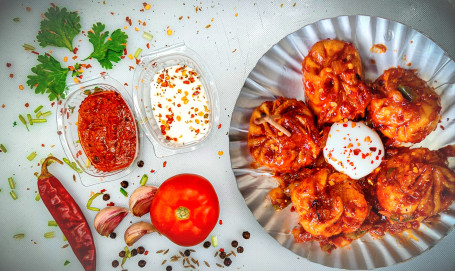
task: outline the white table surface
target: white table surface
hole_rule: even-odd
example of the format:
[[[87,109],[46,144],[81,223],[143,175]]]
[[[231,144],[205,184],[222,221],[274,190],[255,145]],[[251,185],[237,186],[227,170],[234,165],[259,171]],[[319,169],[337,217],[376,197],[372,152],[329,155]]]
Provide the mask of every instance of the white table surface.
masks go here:
[[[54,1],[57,6],[79,11],[83,31],[89,30],[94,22],[102,21],[110,31],[126,26],[125,16],[132,18],[133,25],[125,30],[129,36],[127,48],[132,55],[141,46],[143,56],[154,49],[182,42],[199,54],[212,72],[218,88],[221,108],[220,121],[222,126],[208,144],[194,152],[161,158],[155,156],[150,142],[145,138],[141,156],[146,165],[124,178],[130,182],[129,192],[139,185],[140,176],[146,172],[149,176],[148,184],[158,185],[170,176],[185,172],[199,174],[212,181],[220,200],[222,225],[217,225],[211,234],[218,235],[219,245],[229,251],[231,241],[237,239],[246,251],[234,258],[229,270],[328,270],[332,269],[308,261],[282,247],[262,229],[250,212],[237,188],[230,166],[228,136],[230,117],[243,82],[258,60],[268,49],[286,35],[316,20],[342,15],[363,14],[388,18],[411,26],[430,37],[455,58],[455,5],[453,0],[428,1],[309,1],[156,1],[149,1],[152,9],[141,12],[143,1]],[[41,48],[35,40],[42,14],[50,6],[48,1],[20,1],[0,0],[0,71],[2,86],[0,90],[0,109],[0,142],[8,147],[8,153],[0,153],[0,218],[0,270],[83,270],[70,247],[62,249],[63,244],[60,229],[46,226],[52,218],[42,202],[35,201],[37,187],[34,173],[39,171],[38,161],[50,153],[60,158],[65,156],[56,131],[55,109],[44,95],[36,95],[26,84],[26,77],[37,62],[35,55],[22,49],[22,43],[33,44],[41,54],[53,50],[52,56],[63,63],[63,56],[69,56],[68,66],[86,57],[92,48],[85,36],[78,34],[73,44],[79,48],[78,57],[74,62],[66,49],[49,47]],[[131,221],[148,220],[148,216],[138,219],[126,218],[116,230],[118,235],[115,240],[99,236],[92,227],[96,213],[84,208],[91,192],[106,189],[117,206],[127,206],[127,199],[118,192],[120,180],[88,186],[83,185],[84,175],[78,176],[75,183],[72,179],[73,172],[69,167],[53,165],[49,168],[62,182],[81,207],[92,228],[96,246],[98,270],[113,270],[111,263],[124,246],[123,233]],[[388,267],[383,270],[455,270],[455,232],[452,232],[432,249],[408,261]],[[181,249],[162,236],[153,234],[140,239],[134,247],[142,245],[151,252],[146,256],[137,256],[127,261],[124,268],[130,270],[166,270],[160,263]],[[49,123],[32,126],[29,133],[18,119],[18,114],[31,113],[39,105],[54,112]],[[131,93],[133,72],[127,67],[136,65],[134,61],[126,58],[107,72],[122,83],[128,83],[127,90]],[[207,249],[195,245],[195,258],[209,262],[213,269],[221,269],[214,265],[223,261],[213,258],[214,248]],[[84,72],[85,77],[94,76],[104,71],[95,60],[85,61],[94,67]],[[10,198],[7,178],[11,176],[16,180],[17,201]],[[154,35],[150,50],[145,49],[147,41],[142,37],[142,30]],[[56,239],[44,239],[43,232],[56,231]],[[251,239],[245,241],[240,235],[245,229],[251,233]],[[38,155],[32,163],[25,158],[35,150]],[[25,233],[26,237],[21,240],[12,239],[15,233]],[[139,268],[137,262],[141,259],[147,260],[146,268]],[[155,251],[168,248],[171,252],[163,256]],[[171,264],[176,271],[182,269],[179,262]],[[174,31],[171,37],[165,33],[168,27]],[[138,20],[146,21],[147,26],[138,26]],[[68,260],[72,263],[63,267],[64,260]],[[20,17],[20,22],[12,22],[14,17]],[[98,199],[98,207],[105,203]],[[5,67],[7,62],[13,65],[9,68]],[[163,161],[167,161],[167,166],[163,169]],[[21,83],[26,89],[19,90]],[[201,265],[200,270],[209,270]],[[19,125],[12,127],[15,120]],[[32,11],[25,11],[28,5]],[[15,78],[8,78],[11,72]],[[157,171],[151,175],[150,169]]]

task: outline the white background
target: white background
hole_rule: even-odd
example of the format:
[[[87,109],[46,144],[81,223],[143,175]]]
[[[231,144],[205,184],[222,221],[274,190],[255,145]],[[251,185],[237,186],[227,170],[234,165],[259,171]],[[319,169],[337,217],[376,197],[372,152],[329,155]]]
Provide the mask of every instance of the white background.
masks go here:
[[[230,270],[326,270],[330,269],[301,258],[281,246],[263,230],[251,214],[238,190],[230,165],[227,133],[234,104],[245,79],[260,57],[274,44],[289,33],[317,20],[341,15],[362,14],[378,16],[398,21],[413,27],[430,37],[451,55],[455,57],[455,11],[453,1],[299,1],[155,1],[149,1],[152,9],[141,12],[143,1],[54,1],[56,5],[78,11],[81,19],[82,30],[89,30],[92,24],[101,20],[109,31],[126,26],[125,16],[132,18],[133,26],[124,30],[129,36],[127,48],[132,55],[140,46],[143,56],[154,49],[182,42],[199,54],[213,74],[219,91],[221,128],[208,144],[196,151],[164,158],[156,158],[151,143],[145,138],[141,156],[146,165],[123,179],[130,181],[129,194],[139,185],[140,176],[146,172],[149,176],[148,184],[158,185],[170,176],[185,172],[200,174],[210,180],[217,191],[221,205],[222,224],[215,227],[213,234],[218,235],[219,245],[230,252],[230,242],[235,239],[245,248],[245,252],[234,257]],[[78,59],[72,61],[73,54],[63,48],[41,48],[35,40],[42,14],[50,6],[48,1],[12,1],[2,0],[0,4],[0,73],[2,85],[0,92],[0,117],[0,142],[8,147],[8,154],[0,153],[0,218],[0,233],[1,237],[0,270],[82,270],[81,266],[69,247],[64,249],[60,230],[46,226],[52,218],[42,202],[35,202],[36,178],[33,174],[39,171],[37,164],[41,158],[51,153],[60,158],[65,156],[56,131],[55,109],[44,95],[36,95],[25,83],[31,67],[37,64],[36,55],[24,51],[22,44],[27,43],[35,46],[40,53],[53,51],[52,55],[63,64],[64,55],[70,57],[66,65],[71,65],[88,55],[92,48],[86,37],[80,33],[72,43],[79,48]],[[72,179],[73,171],[66,166],[52,165],[50,169],[62,182],[82,208],[91,226],[96,213],[84,208],[91,193],[105,188],[117,205],[127,207],[127,199],[118,192],[120,180],[86,187],[83,174],[74,183]],[[429,251],[407,262],[391,266],[386,270],[455,270],[455,233],[453,232]],[[182,249],[156,234],[142,238],[134,247],[142,245],[150,252],[148,256],[137,256],[127,261],[124,268],[129,270],[164,270],[160,263]],[[138,220],[128,216],[116,230],[118,237],[114,240],[101,237],[93,230],[97,252],[98,270],[112,270],[111,263],[124,246],[123,233],[131,221],[148,220],[148,215]],[[53,112],[47,124],[33,125],[28,133],[17,118],[18,114],[32,113],[39,104]],[[128,83],[127,90],[131,93],[133,70],[129,71],[129,66],[135,66],[135,61],[126,58],[107,72],[122,83]],[[205,249],[196,245],[194,258],[209,262],[213,270],[221,260],[213,258],[215,248]],[[85,61],[94,67],[84,72],[84,77],[92,77],[103,71],[96,61]],[[10,189],[7,180],[10,175],[14,177],[19,200],[13,201],[9,194]],[[141,37],[143,30],[154,35],[150,50],[146,49],[147,40]],[[43,233],[55,230],[56,239],[44,239]],[[241,234],[245,229],[251,233],[251,240],[242,239]],[[25,232],[26,238],[14,241],[12,235]],[[39,155],[30,163],[26,158],[34,150]],[[141,258],[147,261],[146,267],[142,269],[136,265]],[[171,251],[165,256],[154,252],[167,248]],[[100,207],[105,204],[100,198],[93,204]],[[182,267],[179,262],[171,264],[176,271]],[[174,31],[171,37],[165,33],[168,27]],[[147,26],[139,26],[138,20],[145,21]],[[63,267],[64,260],[72,261],[70,265]],[[11,21],[16,17],[21,18],[19,23]],[[26,88],[22,91],[17,87],[22,84]],[[12,67],[6,68],[6,62],[12,63]],[[19,125],[12,127],[15,120]],[[28,5],[32,11],[25,11]],[[8,78],[11,72],[15,78]],[[151,175],[151,168],[157,172]],[[163,168],[164,160],[168,165]]]

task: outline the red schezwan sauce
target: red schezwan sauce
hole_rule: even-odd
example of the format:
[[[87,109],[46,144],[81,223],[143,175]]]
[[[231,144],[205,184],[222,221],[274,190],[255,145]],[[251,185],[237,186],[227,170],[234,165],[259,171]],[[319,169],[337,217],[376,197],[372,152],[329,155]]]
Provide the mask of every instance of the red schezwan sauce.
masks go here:
[[[136,125],[132,114],[126,103],[119,93],[110,90],[93,93],[83,100],[79,108],[78,125],[78,133],[80,142],[84,151],[91,163],[96,169],[107,172],[111,172],[128,167],[132,163],[135,158],[137,149],[137,138]]]

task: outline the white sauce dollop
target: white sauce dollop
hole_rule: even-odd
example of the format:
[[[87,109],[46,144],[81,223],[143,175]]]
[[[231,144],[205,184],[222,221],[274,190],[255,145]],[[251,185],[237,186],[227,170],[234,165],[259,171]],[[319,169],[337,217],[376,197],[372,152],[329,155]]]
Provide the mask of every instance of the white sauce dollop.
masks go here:
[[[362,122],[356,122],[348,121],[344,123],[337,123],[333,124],[330,130],[326,144],[323,150],[325,160],[330,164],[338,171],[347,175],[353,179],[359,179],[369,174],[381,164],[384,156],[384,148],[381,140],[378,134],[367,126]]]
[[[166,68],[156,73],[151,84],[151,98],[153,114],[155,119],[159,126],[164,137],[177,145],[184,145],[196,142],[205,136],[208,132],[210,128],[210,108],[206,93],[198,74],[187,66],[181,65],[174,65]]]

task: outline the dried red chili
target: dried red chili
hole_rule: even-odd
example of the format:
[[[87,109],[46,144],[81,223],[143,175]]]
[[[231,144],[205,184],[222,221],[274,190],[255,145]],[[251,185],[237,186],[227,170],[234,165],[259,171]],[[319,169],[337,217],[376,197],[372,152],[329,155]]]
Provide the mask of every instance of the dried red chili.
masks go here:
[[[123,99],[120,94],[114,91],[101,91],[90,95],[81,103],[79,111],[78,124],[78,131],[80,142],[84,151],[91,163],[96,169],[109,172],[125,168],[129,166],[135,158],[137,150],[137,140],[136,125],[132,114],[126,103]]]
[[[80,208],[72,197],[57,178],[48,172],[47,167],[48,160],[54,160],[61,164],[63,163],[57,158],[51,156],[46,158],[42,165],[41,174],[38,179],[38,188],[41,198],[44,203],[66,238],[76,256],[86,271],[96,271],[96,252],[92,234],[87,221]]]

